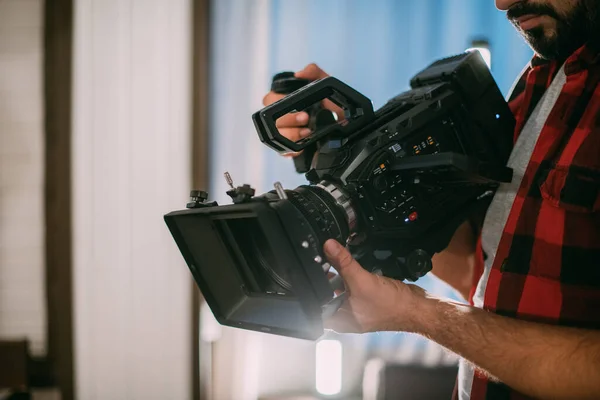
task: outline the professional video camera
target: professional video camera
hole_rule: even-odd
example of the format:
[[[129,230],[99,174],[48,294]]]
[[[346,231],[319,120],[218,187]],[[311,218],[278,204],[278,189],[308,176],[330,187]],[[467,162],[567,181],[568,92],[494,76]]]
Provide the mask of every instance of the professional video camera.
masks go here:
[[[279,153],[296,153],[296,170],[305,171],[310,184],[286,191],[276,182],[274,191],[258,196],[250,185],[235,187],[227,173],[233,204],[221,206],[207,200],[206,192],[194,191],[186,210],[169,213],[164,219],[217,321],[224,325],[306,339],[316,339],[323,334],[322,319],[336,311],[346,295],[335,295],[341,278],[328,279],[329,266],[322,251],[325,240],[332,238],[347,246],[358,262],[369,271],[397,279],[415,281],[431,270],[431,256],[445,248],[458,227],[475,213],[486,208],[498,183],[511,181],[512,171],[506,165],[511,150],[514,119],[479,52],[468,52],[435,62],[411,80],[411,90],[400,94],[375,112],[369,99],[333,77],[311,82],[294,78],[290,72],[275,75],[272,89],[281,93],[294,92],[252,116],[260,140]],[[277,119],[302,110],[309,112],[311,135],[293,143],[278,131]],[[322,105],[329,100],[343,111],[343,118],[337,117]]]

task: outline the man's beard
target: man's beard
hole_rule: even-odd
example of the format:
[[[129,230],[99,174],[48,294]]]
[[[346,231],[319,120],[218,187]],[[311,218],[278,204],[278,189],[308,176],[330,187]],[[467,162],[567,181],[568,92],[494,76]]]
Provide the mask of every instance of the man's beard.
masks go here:
[[[600,24],[598,20],[598,11],[600,7],[597,0],[580,0],[566,16],[561,15],[549,4],[532,3],[528,1],[517,3],[507,11],[507,17],[517,28],[529,43],[538,56],[544,59],[565,59],[586,42],[600,34]],[[556,20],[556,30],[548,34],[541,25],[524,32],[516,19],[527,14],[540,16],[545,15],[551,17]]]

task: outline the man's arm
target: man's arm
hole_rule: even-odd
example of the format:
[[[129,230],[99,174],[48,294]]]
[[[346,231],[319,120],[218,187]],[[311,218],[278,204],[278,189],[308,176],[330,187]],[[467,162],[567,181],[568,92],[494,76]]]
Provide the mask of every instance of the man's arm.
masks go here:
[[[427,297],[421,289],[415,286],[410,289],[423,293],[417,295],[420,299],[414,309],[414,331],[423,335],[455,352],[509,386],[525,394],[538,398],[573,399],[600,399],[600,332],[596,331],[561,327],[528,322],[500,316],[469,306]],[[399,331],[404,327],[398,326]]]
[[[324,247],[328,259],[344,280],[347,291],[346,300],[335,314],[324,322],[325,326],[338,332],[358,333],[384,331],[405,331],[419,333],[450,349],[509,386],[525,394],[539,398],[572,399],[600,398],[600,331],[582,330],[528,322],[500,316],[466,305],[434,298],[416,285],[407,285],[399,281],[369,273],[356,262],[348,251],[335,240],[329,240]]]

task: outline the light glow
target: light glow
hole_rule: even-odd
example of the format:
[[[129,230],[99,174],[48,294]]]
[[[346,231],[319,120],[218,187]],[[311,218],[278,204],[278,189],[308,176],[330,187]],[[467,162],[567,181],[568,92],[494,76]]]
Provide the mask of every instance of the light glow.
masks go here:
[[[492,58],[490,49],[485,47],[473,47],[466,50],[467,51],[479,51],[483,58],[489,69],[491,69],[492,63]]]
[[[335,395],[341,392],[342,386],[342,346],[340,341],[336,340],[321,340],[316,345],[316,388],[317,392],[323,395]]]

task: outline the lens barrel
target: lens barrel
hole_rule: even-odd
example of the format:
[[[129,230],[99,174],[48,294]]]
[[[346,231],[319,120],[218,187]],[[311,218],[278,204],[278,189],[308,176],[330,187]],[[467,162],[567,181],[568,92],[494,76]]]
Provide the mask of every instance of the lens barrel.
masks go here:
[[[356,224],[356,214],[348,197],[334,185],[328,182],[323,182],[314,186],[303,185],[293,190],[287,191],[288,199],[300,212],[307,220],[317,235],[320,243],[323,244],[329,239],[335,239],[341,243],[345,243],[348,238],[355,228]]]

